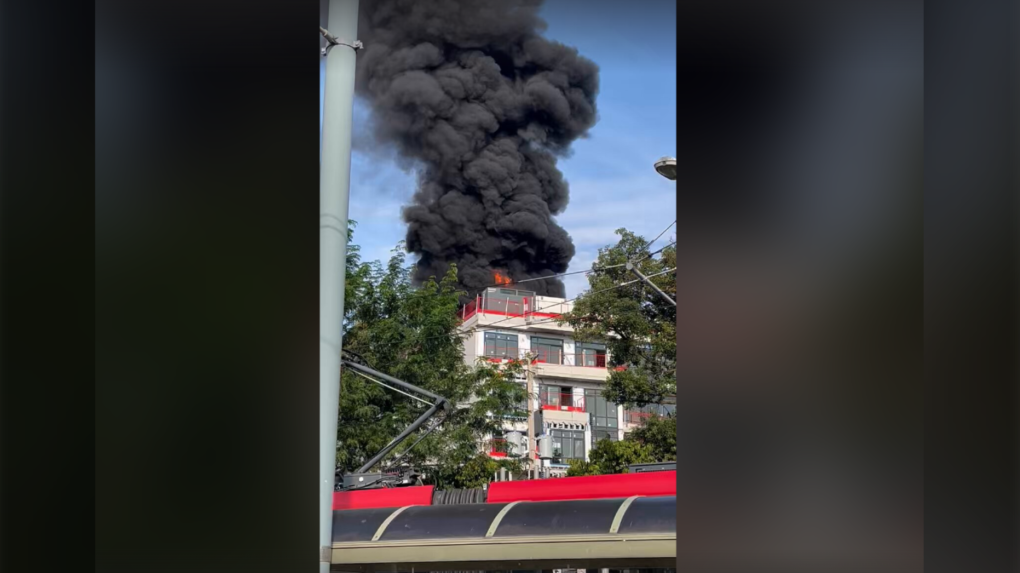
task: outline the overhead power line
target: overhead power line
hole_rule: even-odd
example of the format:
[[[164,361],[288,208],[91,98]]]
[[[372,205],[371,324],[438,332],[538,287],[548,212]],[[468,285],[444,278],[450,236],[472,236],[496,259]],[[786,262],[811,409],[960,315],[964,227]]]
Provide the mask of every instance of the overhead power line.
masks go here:
[[[678,222],[675,220],[670,224],[652,240],[646,244],[644,248],[649,248],[653,244],[660,238],[671,228]]]
[[[641,280],[631,280],[607,288],[594,291],[590,291],[576,297],[548,305],[544,307],[536,309],[531,312],[538,313],[574,301],[583,296],[611,291],[626,286],[639,282]],[[478,325],[466,331],[451,335],[428,337],[417,341],[422,342],[452,336],[465,336],[476,333],[479,328],[490,328],[497,325],[516,318],[521,318],[518,316],[509,316],[494,322],[483,325]],[[648,275],[648,278],[662,275],[677,270],[674,268]],[[555,322],[559,322],[559,319],[551,319],[546,321],[533,322],[529,324],[541,324]]]
[[[676,242],[674,241],[655,251],[639,259],[633,261],[633,265],[644,261],[660,253],[671,246],[675,246]],[[619,266],[625,266],[624,264]]]
[[[524,283],[550,279],[573,275],[593,272],[597,272],[614,268],[624,267],[626,263],[617,264],[598,267],[593,265],[592,268],[583,270],[552,274],[548,275],[517,280],[511,279],[509,283],[496,283],[488,285],[484,288],[492,288],[504,286],[511,286]],[[643,248],[648,248],[666,233],[671,228],[678,222],[675,220],[661,232],[652,240],[647,243]],[[643,260],[664,250],[661,249],[639,260]],[[675,242],[667,246],[675,245]]]

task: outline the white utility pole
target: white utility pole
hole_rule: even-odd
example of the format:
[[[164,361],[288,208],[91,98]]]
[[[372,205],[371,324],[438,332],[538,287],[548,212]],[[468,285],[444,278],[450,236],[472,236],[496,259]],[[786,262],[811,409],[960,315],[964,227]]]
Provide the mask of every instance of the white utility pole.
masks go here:
[[[356,51],[361,46],[357,41],[358,0],[329,0],[328,33],[320,28],[320,32],[328,40],[324,52],[326,60],[320,171],[320,467],[320,573],[328,573],[332,556],[332,511],[336,464],[336,449],[339,397],[349,206],[352,132]]]
[[[528,467],[529,476],[536,471],[536,459],[535,420],[534,415],[536,411],[534,401],[534,386],[532,368],[532,360],[530,356],[526,356],[526,363],[527,421]]]

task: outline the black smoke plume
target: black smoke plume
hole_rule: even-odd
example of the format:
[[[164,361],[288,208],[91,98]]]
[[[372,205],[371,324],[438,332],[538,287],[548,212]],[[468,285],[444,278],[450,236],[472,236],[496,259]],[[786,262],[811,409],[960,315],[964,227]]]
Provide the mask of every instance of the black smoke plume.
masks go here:
[[[571,238],[552,218],[567,207],[569,189],[556,163],[597,121],[598,67],[574,49],[541,37],[545,24],[537,15],[542,0],[363,0],[360,10],[359,37],[366,48],[358,55],[357,90],[372,109],[372,131],[379,143],[395,146],[400,155],[414,163],[420,180],[412,203],[402,211],[408,227],[406,249],[419,256],[414,276],[419,282],[433,276],[442,277],[453,262],[458,268],[460,285],[471,295],[493,284],[496,271],[518,280],[565,272],[575,251]],[[559,279],[545,279],[521,285],[542,295],[564,296],[564,285]]]

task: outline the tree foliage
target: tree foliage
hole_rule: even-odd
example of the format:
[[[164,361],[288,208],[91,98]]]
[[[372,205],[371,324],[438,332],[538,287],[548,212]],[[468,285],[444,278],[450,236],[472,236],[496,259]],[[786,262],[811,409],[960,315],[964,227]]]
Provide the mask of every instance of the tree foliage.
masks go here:
[[[600,440],[589,454],[589,461],[571,460],[567,475],[569,477],[627,473],[631,464],[676,461],[676,419],[672,416],[653,416],[645,421],[641,427],[633,431],[622,441]]]
[[[629,464],[648,463],[655,461],[653,452],[651,447],[638,441],[629,439],[621,441],[600,440],[590,452],[588,462],[572,461],[567,473],[568,477],[588,475],[618,474],[627,473]]]
[[[447,398],[452,404],[469,404],[448,415],[439,414],[370,471],[383,471],[429,430],[430,426],[443,417],[442,424],[418,443],[399,461],[425,472],[427,482],[444,487],[479,487],[497,470],[501,462],[491,464],[479,457],[479,446],[486,436],[500,430],[502,416],[523,415],[518,409],[524,398],[524,389],[514,381],[514,366],[502,370],[491,365],[469,366],[464,361],[463,346],[458,330],[459,292],[456,288],[456,267],[439,280],[433,279],[416,288],[411,282],[411,270],[400,245],[385,266],[377,262],[361,263],[356,245],[348,248],[344,348],[358,355],[374,369]],[[362,465],[428,409],[428,405],[372,382],[349,369],[342,369],[337,462],[342,471],[350,472]],[[501,463],[513,467],[515,459]]]
[[[564,316],[565,322],[574,327],[576,340],[606,343],[610,356],[610,374],[604,394],[607,399],[627,407],[662,402],[665,397],[675,395],[676,385],[676,307],[667,302],[623,266],[628,261],[635,261],[636,268],[656,285],[675,300],[676,291],[675,280],[676,254],[675,247],[668,247],[655,254],[651,253],[645,239],[625,229],[620,229],[615,232],[620,238],[616,244],[601,249],[589,278],[590,289],[576,300],[572,311]]]
[[[647,446],[650,450],[654,462],[676,461],[676,435],[677,429],[675,416],[654,416],[646,420],[641,427],[637,428],[627,436],[627,440],[635,441]]]

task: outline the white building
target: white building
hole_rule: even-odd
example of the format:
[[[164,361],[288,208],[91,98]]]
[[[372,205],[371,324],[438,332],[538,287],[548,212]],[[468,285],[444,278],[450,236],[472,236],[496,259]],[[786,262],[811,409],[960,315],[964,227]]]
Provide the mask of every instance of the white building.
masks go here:
[[[561,298],[538,296],[531,292],[509,288],[489,288],[461,310],[463,322],[461,329],[469,334],[465,337],[465,360],[473,366],[481,356],[498,363],[530,354],[537,360],[531,367],[536,395],[530,401],[528,412],[541,411],[541,427],[535,427],[535,435],[550,435],[554,456],[549,466],[554,475],[565,473],[569,459],[585,459],[596,441],[602,439],[620,440],[648,414],[640,412],[628,413],[600,396],[609,374],[606,345],[576,342],[571,327],[557,324],[556,318],[572,309],[572,303]],[[506,420],[506,431],[527,435],[527,420]],[[505,448],[492,446],[489,455],[504,456]],[[496,436],[493,443],[499,445],[504,437]],[[522,448],[515,454],[523,456],[526,451]],[[523,376],[518,382],[527,384]]]

